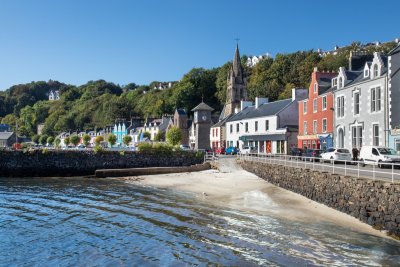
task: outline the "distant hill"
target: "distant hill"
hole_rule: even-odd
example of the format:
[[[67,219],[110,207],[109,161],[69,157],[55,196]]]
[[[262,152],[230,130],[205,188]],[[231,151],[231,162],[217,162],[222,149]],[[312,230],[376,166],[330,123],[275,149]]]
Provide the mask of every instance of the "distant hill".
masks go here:
[[[163,85],[170,83],[154,82],[148,85],[137,85],[133,83],[123,86],[102,80],[92,81],[80,86],[70,85],[51,80],[47,82],[41,81],[12,86],[4,92],[0,92],[0,123],[19,124],[19,134],[30,136],[35,135],[38,124],[44,123],[44,133],[53,136],[62,131],[80,129],[88,129],[112,124],[118,118],[129,118],[133,116],[152,117],[172,113],[176,107],[182,107],[189,111],[200,102],[203,96],[205,102],[217,110],[221,110],[225,100],[227,76],[231,63],[230,61],[219,67],[211,69],[195,68],[189,71],[180,81],[171,83],[171,87],[167,86],[162,86],[162,90],[156,89]],[[348,58],[351,51],[361,50],[371,53],[378,51],[386,53],[396,46],[396,42],[389,42],[378,45],[374,43],[365,45],[355,42],[348,46],[325,52],[317,51],[299,51],[287,54],[278,54],[273,58],[267,57],[251,68],[246,65],[247,56],[242,56],[242,65],[247,76],[249,98],[253,99],[257,96],[268,97],[271,101],[290,97],[290,89],[294,87],[303,87],[308,88],[312,71],[316,65],[321,70],[336,71],[339,67],[348,65]],[[61,95],[60,101],[48,101],[48,94],[50,90],[59,90]]]

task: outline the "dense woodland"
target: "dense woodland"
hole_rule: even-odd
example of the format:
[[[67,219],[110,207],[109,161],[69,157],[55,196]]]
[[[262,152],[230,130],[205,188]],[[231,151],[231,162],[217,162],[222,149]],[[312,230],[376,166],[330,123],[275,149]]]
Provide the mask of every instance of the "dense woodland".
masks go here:
[[[41,81],[25,84],[15,85],[4,91],[0,91],[0,121],[14,126],[18,124],[18,131],[20,136],[32,136],[36,133],[38,124],[45,123],[43,133],[52,136],[62,131],[91,129],[100,128],[111,124],[118,118],[129,118],[134,116],[147,117],[159,117],[163,114],[172,114],[176,107],[184,108],[189,111],[199,103],[204,95],[204,101],[218,111],[222,109],[225,99],[228,72],[232,63],[228,62],[220,67],[211,69],[195,68],[183,76],[181,80],[168,89],[161,90],[153,89],[155,82],[148,85],[137,85],[133,83],[123,86],[102,80],[92,81],[80,86],[70,85],[51,80],[47,82]],[[359,43],[354,43],[350,46],[339,49],[336,55],[330,54],[321,58],[315,51],[300,51],[288,54],[278,54],[273,58],[265,58],[252,68],[247,67],[245,63],[247,56],[242,56],[242,64],[248,80],[248,93],[251,101],[257,96],[268,97],[271,101],[290,97],[291,88],[298,87],[308,88],[311,74],[314,67],[318,66],[319,70],[337,71],[339,67],[348,65],[349,51],[363,49],[369,52],[379,51],[386,53],[396,46],[395,42],[377,46],[364,46]],[[47,101],[49,90],[60,90],[61,98],[57,101]]]

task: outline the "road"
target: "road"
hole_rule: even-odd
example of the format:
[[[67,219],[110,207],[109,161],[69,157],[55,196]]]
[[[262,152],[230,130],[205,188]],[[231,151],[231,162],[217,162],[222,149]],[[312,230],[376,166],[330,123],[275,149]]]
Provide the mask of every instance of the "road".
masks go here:
[[[385,181],[390,182],[400,183],[400,170],[395,168],[384,168],[382,169],[375,166],[368,165],[364,167],[360,164],[350,165],[346,163],[337,162],[333,163],[325,162],[326,163],[319,162],[315,162],[305,161],[294,159],[280,159],[276,157],[265,157],[263,154],[261,157],[257,156],[245,156],[245,159],[255,161],[264,162],[286,166],[301,168],[305,168],[315,170],[356,177],[367,178],[373,180],[381,180]]]

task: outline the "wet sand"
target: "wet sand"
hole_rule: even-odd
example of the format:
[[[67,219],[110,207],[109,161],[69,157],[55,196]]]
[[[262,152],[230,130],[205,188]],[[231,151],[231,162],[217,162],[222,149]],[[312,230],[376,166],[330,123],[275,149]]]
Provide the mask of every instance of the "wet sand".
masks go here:
[[[305,223],[322,221],[336,224],[357,231],[383,237],[387,237],[386,233],[374,229],[370,226],[349,215],[343,213],[311,200],[300,195],[273,185],[267,182],[253,174],[246,171],[237,166],[234,159],[220,159],[220,170],[212,170],[190,173],[166,174],[135,177],[126,177],[121,179],[127,182],[142,186],[148,186],[165,188],[193,193],[201,201],[209,201],[216,205],[220,205],[237,209],[248,210],[262,214],[271,214],[291,220],[301,221]]]

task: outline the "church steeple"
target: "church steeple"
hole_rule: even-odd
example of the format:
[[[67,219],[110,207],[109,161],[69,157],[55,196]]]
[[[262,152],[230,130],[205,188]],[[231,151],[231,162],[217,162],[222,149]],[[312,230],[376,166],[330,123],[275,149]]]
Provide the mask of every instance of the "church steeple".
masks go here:
[[[240,100],[247,100],[247,83],[243,73],[243,69],[241,63],[239,49],[238,44],[237,44],[234,57],[232,66],[231,66],[227,81],[228,83],[226,95],[226,102],[224,107],[222,119],[234,113],[236,108],[240,108]]]
[[[239,50],[238,44],[237,44],[235,53],[233,63],[233,77],[238,77],[242,75],[242,69]]]

